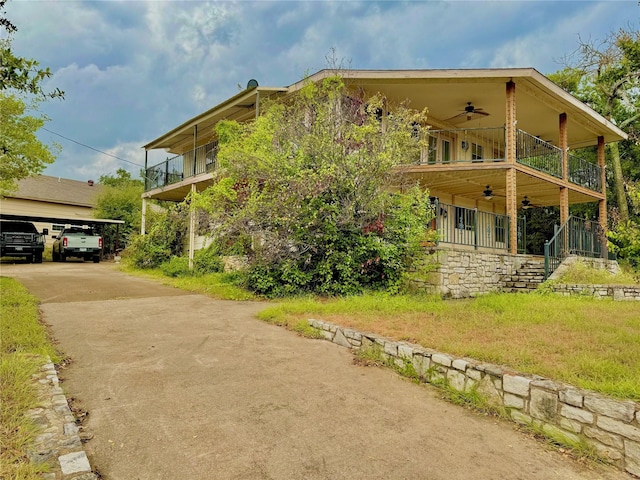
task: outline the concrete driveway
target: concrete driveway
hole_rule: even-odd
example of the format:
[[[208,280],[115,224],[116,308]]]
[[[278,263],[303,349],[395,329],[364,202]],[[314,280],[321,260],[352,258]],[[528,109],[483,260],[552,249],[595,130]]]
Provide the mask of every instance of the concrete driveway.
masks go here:
[[[75,263],[1,265],[0,274],[18,279],[41,300],[42,313],[62,351],[73,359],[71,366],[60,373],[68,396],[89,412],[85,426],[95,437],[85,445],[89,459],[105,480],[162,479],[456,479],[630,479],[626,474],[607,468],[583,466],[515,430],[511,424],[474,414],[439,399],[431,387],[412,384],[388,370],[353,365],[350,352],[326,341],[304,339],[288,331],[256,320],[253,315],[265,305],[260,303],[219,301],[170,288],[149,280],[126,276],[109,264]]]

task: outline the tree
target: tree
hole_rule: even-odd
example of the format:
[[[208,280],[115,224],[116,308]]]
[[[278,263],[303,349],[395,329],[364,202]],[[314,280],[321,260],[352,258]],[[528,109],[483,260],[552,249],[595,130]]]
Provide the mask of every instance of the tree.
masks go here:
[[[49,147],[38,140],[35,134],[45,123],[45,118],[25,114],[27,109],[23,101],[14,96],[0,93],[0,196],[16,188],[16,180],[20,180],[28,176],[41,173],[47,164],[53,163],[55,158]]]
[[[384,97],[365,99],[350,91],[338,75],[317,84],[309,82],[297,94],[264,106],[261,116],[251,123],[221,122],[215,127],[220,146],[216,184],[192,199],[195,206],[209,212],[212,231],[223,252],[245,254],[249,259],[248,287],[265,295],[281,295],[310,291],[326,294],[350,294],[369,288],[386,288],[397,285],[418,252],[431,213],[428,194],[397,171],[398,166],[418,158],[423,147],[425,114],[400,105],[391,112]]]
[[[52,74],[49,68],[39,68],[39,64],[36,60],[15,56],[12,50],[11,40],[11,36],[17,31],[17,27],[9,20],[5,16],[5,5],[7,0],[0,0],[0,27],[4,28],[9,37],[0,40],[0,90],[11,90],[27,94],[31,94],[45,98],[64,98],[64,92],[57,88],[50,92],[45,92],[42,87],[43,81],[51,77]]]
[[[633,145],[639,140],[640,124],[640,32],[621,30],[612,34],[599,44],[580,40],[580,46],[574,53],[565,58],[566,69],[549,76],[552,80],[581,99],[608,119],[630,134],[632,141],[622,147],[634,153]],[[608,147],[609,159],[613,172],[612,184],[620,214],[622,220],[629,220],[628,200],[625,190],[625,178],[619,145],[612,144]]]
[[[100,176],[99,183],[105,186],[102,193],[98,196],[94,213],[95,218],[122,220],[126,222],[118,228],[112,225],[106,226],[103,232],[105,251],[115,253],[116,248],[120,249],[126,247],[130,242],[133,233],[139,230],[141,222],[141,195],[145,189],[142,180],[132,178],[131,174],[123,169],[118,169],[115,176],[106,175]],[[116,237],[119,233],[118,243],[116,247]]]
[[[38,61],[15,56],[11,47],[11,36],[17,31],[17,27],[5,17],[4,8],[7,0],[0,0],[0,27],[7,31],[8,37],[0,40],[0,196],[16,188],[16,181],[42,172],[46,165],[56,160],[49,147],[41,143],[34,133],[44,125],[46,118],[26,115],[27,108],[24,101],[17,97],[31,95],[36,96],[28,109],[35,110],[38,101],[49,98],[63,98],[64,92],[58,89],[51,92],[45,92],[42,87],[42,82],[51,76],[51,70],[39,68]]]

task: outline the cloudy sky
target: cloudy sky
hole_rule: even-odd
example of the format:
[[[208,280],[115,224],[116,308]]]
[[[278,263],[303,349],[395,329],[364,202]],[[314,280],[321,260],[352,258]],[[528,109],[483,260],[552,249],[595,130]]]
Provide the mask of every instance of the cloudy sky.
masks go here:
[[[15,54],[35,59],[55,73],[49,85],[66,91],[64,101],[51,100],[39,108],[50,120],[40,135],[42,142],[61,144],[62,150],[54,164],[46,169],[45,174],[81,180],[97,179],[122,167],[136,174],[144,163],[143,145],[199,113],[237,93],[253,77],[263,86],[287,86],[328,65],[326,59],[331,49],[353,69],[398,69],[532,67],[544,74],[561,69],[560,59],[577,48],[579,39],[596,41],[621,28],[638,27],[640,12],[638,1],[309,1],[136,1],[8,0],[5,16],[19,28],[12,41]],[[149,165],[165,159],[166,152],[158,152]]]

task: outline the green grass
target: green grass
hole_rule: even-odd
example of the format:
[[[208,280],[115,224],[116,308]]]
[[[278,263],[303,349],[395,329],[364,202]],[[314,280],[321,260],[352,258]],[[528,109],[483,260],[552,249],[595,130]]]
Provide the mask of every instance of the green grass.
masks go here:
[[[31,465],[25,453],[28,447],[32,442],[37,428],[29,418],[25,416],[26,412],[39,404],[38,391],[32,377],[42,364],[44,355],[50,356],[52,361],[59,361],[59,355],[49,341],[45,330],[39,321],[38,305],[36,299],[27,292],[25,288],[13,279],[0,277],[0,445],[0,478],[25,479],[41,478],[39,473],[47,470],[46,465]]]
[[[394,296],[370,294],[357,297],[327,300],[307,298],[282,301],[258,314],[261,319],[292,327],[302,319],[317,318],[361,331],[372,332],[393,339],[407,341],[455,355],[471,357],[480,361],[504,365],[525,373],[533,373],[619,398],[640,400],[640,304],[636,302],[615,302],[608,300],[528,294],[491,294],[474,299],[447,301],[425,296]]]
[[[568,269],[556,283],[581,284],[606,284],[629,285],[639,285],[638,280],[631,271],[622,271],[615,275],[606,270],[593,268],[580,260],[570,265]]]

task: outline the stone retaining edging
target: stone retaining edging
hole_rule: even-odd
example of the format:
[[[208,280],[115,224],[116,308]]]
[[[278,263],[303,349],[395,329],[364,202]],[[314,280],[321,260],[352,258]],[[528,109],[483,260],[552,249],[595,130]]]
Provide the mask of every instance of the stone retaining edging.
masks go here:
[[[50,471],[42,475],[43,480],[97,480],[98,476],[92,470],[79,435],[79,428],[62,389],[59,385],[59,379],[54,365],[47,356],[46,362],[33,377],[39,388],[42,400],[39,406],[28,411],[27,414],[41,429],[35,440],[33,447],[27,453],[31,463],[49,463]]]
[[[552,287],[555,293],[566,296],[590,296],[597,299],[610,298],[616,301],[640,301],[640,287],[628,285],[604,285],[582,284],[557,284]]]
[[[475,387],[497,406],[505,408],[513,422],[537,427],[552,437],[565,439],[569,442],[584,442],[593,447],[602,458],[633,475],[640,476],[640,404],[632,401],[615,400],[596,393],[534,375],[521,374],[500,366],[478,362],[472,359],[456,357],[409,343],[393,341],[372,333],[364,333],[319,320],[308,319],[309,325],[321,331],[325,339],[342,346],[353,349],[376,345],[380,347],[384,356],[399,366],[411,365],[426,382],[431,378],[445,378],[450,386],[459,391],[467,391]]]

